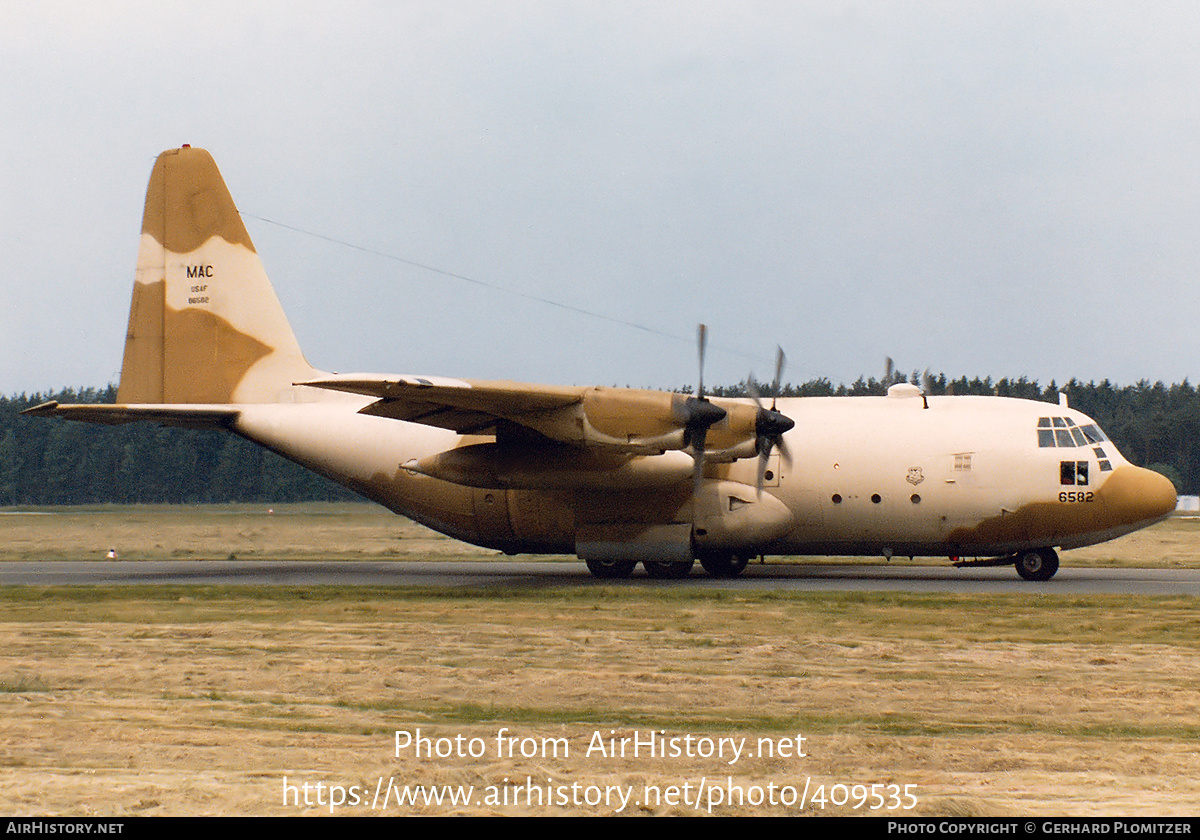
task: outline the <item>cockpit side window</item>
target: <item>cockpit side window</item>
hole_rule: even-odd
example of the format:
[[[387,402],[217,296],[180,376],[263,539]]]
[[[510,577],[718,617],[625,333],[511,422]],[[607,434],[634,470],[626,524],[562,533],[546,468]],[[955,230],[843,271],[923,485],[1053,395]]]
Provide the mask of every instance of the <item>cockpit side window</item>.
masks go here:
[[[1087,461],[1062,461],[1060,464],[1060,484],[1065,485],[1085,486],[1089,484],[1089,465]]]
[[[1075,466],[1076,462],[1072,461],[1062,461],[1060,464],[1060,483],[1063,485],[1075,485]]]
[[[1108,440],[1096,424],[1089,424],[1080,428],[1089,443],[1100,443]]]

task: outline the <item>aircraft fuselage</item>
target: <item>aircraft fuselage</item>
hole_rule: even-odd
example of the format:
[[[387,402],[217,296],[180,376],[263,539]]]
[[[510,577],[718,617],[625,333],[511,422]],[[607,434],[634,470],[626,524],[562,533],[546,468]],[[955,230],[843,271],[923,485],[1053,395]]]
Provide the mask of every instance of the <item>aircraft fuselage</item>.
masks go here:
[[[352,488],[383,505],[458,539],[511,553],[576,553],[582,543],[604,543],[605,533],[632,558],[705,548],[704,519],[730,520],[746,510],[746,522],[734,523],[721,548],[745,553],[839,555],[996,556],[1047,546],[1076,547],[1111,539],[1162,518],[1174,509],[1174,488],[1158,474],[1130,465],[1084,414],[1061,405],[1000,397],[922,397],[907,385],[886,396],[780,399],[777,407],[797,424],[785,437],[792,463],[771,454],[761,497],[756,488],[757,459],[707,464],[700,492],[693,486],[690,456],[677,451],[620,459],[632,477],[624,484],[614,480],[612,466],[573,463],[569,447],[524,448],[506,456],[493,439],[359,414],[368,401],[349,398],[303,404],[243,405],[234,430]],[[494,465],[471,473],[473,487],[414,471],[413,466],[431,457],[482,451],[464,463]],[[752,511],[777,502],[762,535]],[[697,497],[712,495],[706,508]]]

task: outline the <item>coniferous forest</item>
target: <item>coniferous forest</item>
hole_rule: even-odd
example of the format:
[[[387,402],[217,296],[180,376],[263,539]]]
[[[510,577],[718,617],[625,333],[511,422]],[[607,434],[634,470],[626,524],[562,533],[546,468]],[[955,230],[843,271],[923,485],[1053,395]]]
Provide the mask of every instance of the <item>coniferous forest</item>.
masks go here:
[[[162,427],[152,423],[135,423],[113,426],[20,416],[20,411],[51,399],[63,403],[114,403],[116,386],[101,389],[85,389],[0,399],[0,505],[61,505],[107,503],[174,503],[281,502],[359,499],[357,495],[242,438],[223,432]]]
[[[115,399],[116,387],[103,387],[0,398],[0,506],[117,503],[186,503],[340,501],[358,499],[355,494],[232,434],[161,427],[147,423],[108,426],[20,416],[20,411],[51,399],[64,403],[112,403]],[[1060,389],[1068,395],[1070,405],[1095,419],[1129,461],[1167,474],[1181,494],[1200,493],[1200,393],[1186,381],[1172,385],[1144,382],[1129,386],[1071,380],[1060,387],[1054,381],[1045,386],[1026,379],[959,378],[951,381],[942,375],[925,383],[930,394],[995,394],[1057,403]],[[884,394],[885,382],[861,378],[850,386],[834,385],[823,379],[782,387],[779,396],[851,396]],[[712,390],[715,396],[741,396],[746,392],[744,383]]]

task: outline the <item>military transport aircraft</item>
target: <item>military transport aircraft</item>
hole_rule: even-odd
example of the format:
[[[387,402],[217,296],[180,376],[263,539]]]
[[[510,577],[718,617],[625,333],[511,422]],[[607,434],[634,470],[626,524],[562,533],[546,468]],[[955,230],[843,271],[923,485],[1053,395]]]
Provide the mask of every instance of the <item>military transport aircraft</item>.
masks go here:
[[[1059,568],[1056,550],[1105,541],[1157,522],[1173,512],[1177,493],[1168,478],[1128,463],[1092,420],[1067,405],[996,397],[928,396],[915,384],[896,383],[881,397],[779,399],[767,408],[759,398],[729,399],[655,391],[600,387],[564,387],[406,375],[328,374],[306,362],[219,171],[208,152],[186,146],[159,155],[150,178],[116,405],[39,405],[26,413],[108,424],[139,421],[228,430],[310,468],[393,510],[454,538],[510,553],[575,553],[597,578],[626,578],[640,562],[652,578],[689,575],[696,558],[712,576],[736,576],[753,555],[942,555],[961,565],[1013,565],[1026,580],[1047,580]]]

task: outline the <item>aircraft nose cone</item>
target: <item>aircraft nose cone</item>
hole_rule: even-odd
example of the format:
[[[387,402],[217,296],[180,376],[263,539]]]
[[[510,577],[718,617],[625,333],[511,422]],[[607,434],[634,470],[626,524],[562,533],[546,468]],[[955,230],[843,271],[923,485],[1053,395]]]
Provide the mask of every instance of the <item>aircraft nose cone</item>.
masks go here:
[[[1105,498],[1121,513],[1121,519],[1129,523],[1161,519],[1174,512],[1177,502],[1176,489],[1170,480],[1157,472],[1126,464],[1116,469],[1105,484],[1103,490]]]

